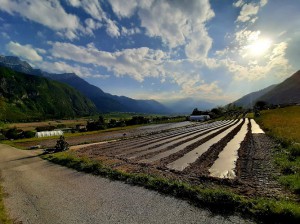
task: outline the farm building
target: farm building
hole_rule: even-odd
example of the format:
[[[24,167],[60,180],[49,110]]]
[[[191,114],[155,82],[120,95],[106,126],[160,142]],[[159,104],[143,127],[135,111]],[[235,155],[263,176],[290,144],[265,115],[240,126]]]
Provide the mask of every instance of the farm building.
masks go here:
[[[208,115],[191,115],[189,118],[190,121],[203,121],[211,119],[210,118],[210,116]]]
[[[42,137],[56,136],[60,136],[63,135],[63,131],[59,130],[56,130],[52,131],[45,131],[37,132],[35,135],[35,137],[39,138]]]

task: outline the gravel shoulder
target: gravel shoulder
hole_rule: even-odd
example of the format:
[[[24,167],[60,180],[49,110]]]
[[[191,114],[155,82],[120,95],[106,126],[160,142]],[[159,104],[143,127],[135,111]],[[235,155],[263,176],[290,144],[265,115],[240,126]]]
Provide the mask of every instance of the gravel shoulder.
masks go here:
[[[236,216],[223,217],[218,215],[213,215],[209,211],[191,206],[186,202],[170,197],[158,194],[157,192],[147,190],[141,187],[133,186],[116,181],[111,181],[107,179],[87,174],[77,172],[71,169],[52,164],[39,158],[36,151],[22,151],[6,145],[0,144],[0,169],[3,177],[2,184],[8,196],[5,199],[5,204],[10,214],[10,216],[20,223],[130,223],[247,223],[249,222]]]

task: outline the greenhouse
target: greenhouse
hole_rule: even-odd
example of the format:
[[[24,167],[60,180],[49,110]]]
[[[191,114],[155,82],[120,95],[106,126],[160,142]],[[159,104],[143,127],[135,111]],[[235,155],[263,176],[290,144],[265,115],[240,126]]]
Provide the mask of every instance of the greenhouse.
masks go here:
[[[59,130],[56,130],[52,131],[45,131],[37,132],[35,136],[36,137],[38,138],[43,137],[55,136],[59,136],[63,135],[63,131]]]

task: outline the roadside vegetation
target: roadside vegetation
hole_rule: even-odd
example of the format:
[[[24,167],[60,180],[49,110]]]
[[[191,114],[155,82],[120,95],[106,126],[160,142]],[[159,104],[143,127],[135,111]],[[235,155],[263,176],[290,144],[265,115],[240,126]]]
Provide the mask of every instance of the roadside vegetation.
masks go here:
[[[3,197],[4,199],[4,194],[2,186],[0,184],[0,223],[3,224],[11,224],[13,223],[9,218],[4,206]],[[1,173],[0,175],[0,180],[1,178]]]
[[[300,196],[300,106],[292,106],[288,107],[261,111],[260,116],[256,118],[257,122],[262,126],[266,133],[276,140],[278,144],[274,152],[274,158],[276,166],[280,169],[282,175],[278,178],[279,182]]]
[[[209,188],[199,185],[193,185],[180,181],[168,179],[163,177],[138,173],[129,173],[108,167],[103,164],[99,161],[92,160],[84,157],[79,157],[70,151],[66,151],[66,152],[44,155],[43,158],[52,162],[72,168],[81,171],[98,175],[115,180],[125,181],[127,183],[142,186],[149,189],[155,190],[162,193],[175,196],[179,198],[187,200],[197,206],[203,206],[207,207],[212,211],[222,213],[231,214],[238,212],[247,217],[255,217],[258,221],[289,223],[296,223],[300,218],[300,208],[298,203],[290,201],[266,198],[250,198],[233,193],[227,189],[223,188]]]

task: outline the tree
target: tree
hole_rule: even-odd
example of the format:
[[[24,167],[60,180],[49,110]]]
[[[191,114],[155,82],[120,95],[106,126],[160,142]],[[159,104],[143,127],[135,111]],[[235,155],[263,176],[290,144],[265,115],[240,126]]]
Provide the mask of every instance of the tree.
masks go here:
[[[105,123],[105,122],[104,118],[101,114],[98,119],[98,123],[102,125],[106,124]]]
[[[202,113],[202,111],[199,111],[198,108],[195,108],[192,113],[192,115],[201,115]]]
[[[266,108],[267,104],[265,101],[257,101],[255,104],[254,108],[260,110],[262,110]]]

